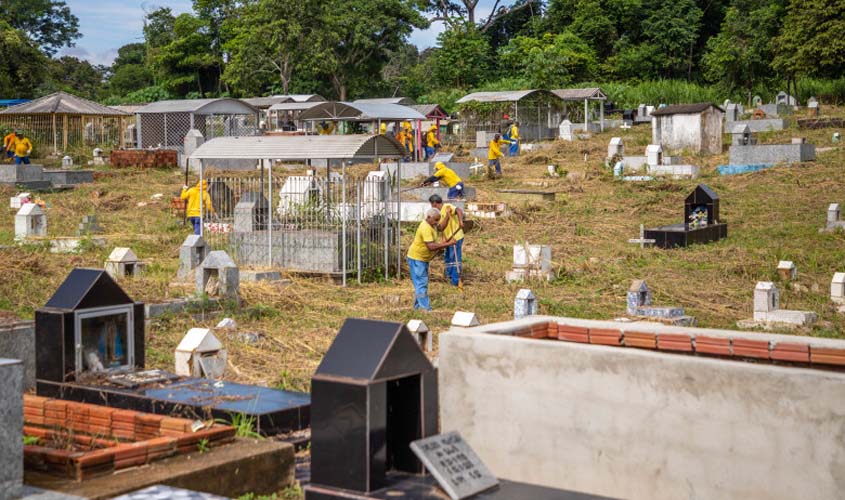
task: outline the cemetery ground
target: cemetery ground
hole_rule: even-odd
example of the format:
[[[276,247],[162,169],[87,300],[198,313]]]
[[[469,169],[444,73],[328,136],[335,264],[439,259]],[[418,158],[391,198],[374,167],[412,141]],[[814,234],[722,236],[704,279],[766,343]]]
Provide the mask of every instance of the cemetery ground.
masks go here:
[[[845,319],[829,300],[832,273],[845,270],[845,233],[821,233],[829,202],[845,203],[845,147],[830,142],[834,129],[798,130],[794,128],[757,135],[760,143],[788,143],[791,137],[801,135],[817,145],[817,161],[741,175],[719,177],[715,166],[727,163],[727,138],[721,156],[685,156],[685,162],[703,167],[700,179],[635,182],[616,181],[604,161],[610,137],[622,136],[627,154],[644,154],[652,129],[645,125],[626,130],[617,129],[572,142],[555,141],[546,147],[503,160],[504,178],[492,181],[478,177],[466,181],[478,189],[478,201],[499,201],[496,190],[520,188],[557,192],[557,201],[522,205],[509,203],[515,213],[506,219],[481,219],[465,240],[464,293],[446,284],[441,258],[432,263],[430,294],[435,312],[428,314],[412,311],[413,289],[404,269],[402,280],[372,281],[359,285],[352,279],[346,288],[317,278],[290,276],[290,284],[241,283],[241,308],[226,304],[220,312],[198,310],[154,319],[147,330],[147,367],[173,369],[173,350],[189,327],[212,327],[224,316],[235,318],[240,332],[260,332],[258,344],[244,344],[233,334],[219,334],[229,351],[228,379],[294,390],[308,390],[309,380],[345,318],[354,317],[403,321],[422,318],[434,332],[445,330],[455,310],[474,311],[484,323],[512,319],[513,298],[519,288],[530,287],[539,299],[541,314],[607,319],[625,315],[625,293],[632,279],[647,279],[656,303],[682,306],[702,327],[734,328],[736,321],[752,317],[752,294],[757,281],[778,282],[784,308],[818,312],[820,321],[807,335],[845,338]],[[13,213],[10,209],[0,230],[0,314],[31,318],[75,266],[100,267],[115,245],[129,247],[148,265],[143,277],[121,279],[121,284],[135,301],[156,302],[193,293],[193,285],[174,285],[180,245],[190,230],[171,214],[169,200],[184,184],[184,174],[164,170],[116,169],[105,167],[96,172],[96,182],[70,191],[41,194],[47,205],[49,236],[73,236],[82,215],[95,213],[105,230],[106,247],[84,246],[80,254],[53,254],[41,244],[13,245]],[[730,226],[727,240],[675,250],[641,248],[626,241],[638,235],[640,224],[651,227],[683,221],[683,199],[700,183],[708,184],[721,198],[721,214]],[[504,274],[511,266],[513,244],[525,243],[550,245],[556,278],[551,282],[505,283]],[[776,269],[779,260],[792,260],[798,268],[798,279],[791,284],[780,283]],[[407,248],[416,225],[403,224],[403,247]],[[549,177],[546,165],[558,165],[561,177]],[[372,165],[350,167],[352,173],[365,175]],[[3,200],[15,194],[12,188],[1,188]],[[845,109],[836,109],[831,115],[844,116]],[[303,174],[305,167],[289,173]]]

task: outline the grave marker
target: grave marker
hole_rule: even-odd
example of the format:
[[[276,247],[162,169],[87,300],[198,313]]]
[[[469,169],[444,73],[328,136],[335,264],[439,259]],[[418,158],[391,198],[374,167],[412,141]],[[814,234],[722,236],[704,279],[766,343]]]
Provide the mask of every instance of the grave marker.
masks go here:
[[[99,226],[96,215],[84,215],[82,220],[78,227],[77,232],[77,236],[81,236],[95,234],[101,234],[103,231],[101,226]]]
[[[500,483],[456,430],[446,433],[415,441],[410,444],[411,449],[446,492],[452,500],[462,500],[497,486]]]
[[[425,352],[431,352],[433,349],[433,336],[426,324],[421,320],[413,319],[408,321],[407,325],[406,325],[410,333],[414,336],[416,341]]]
[[[607,156],[608,160],[612,159],[616,156],[623,157],[624,155],[624,144],[622,138],[618,137],[613,137],[609,143]]]
[[[239,284],[239,269],[235,263],[225,251],[211,251],[198,267],[196,275],[196,291],[198,295],[206,294],[210,296],[217,296],[233,300],[238,300]]]
[[[116,247],[111,253],[108,258],[104,263],[105,271],[113,278],[131,276],[138,276],[142,274],[145,267],[145,263],[141,262],[130,248],[122,247]]]
[[[559,136],[561,140],[568,141],[573,141],[573,131],[572,122],[567,119],[559,124]]]
[[[530,289],[520,289],[515,297],[514,306],[514,319],[520,319],[527,316],[536,315],[538,312],[538,306],[536,297]]]
[[[833,275],[831,283],[831,289],[830,294],[832,302],[839,305],[845,305],[845,272],[838,272]]]
[[[480,325],[480,322],[478,318],[475,313],[462,311],[456,311],[453,316],[451,322],[452,326],[465,327],[471,327]]]
[[[225,370],[227,358],[227,350],[209,328],[191,328],[183,338],[175,350],[174,357],[175,366],[174,371],[178,375],[200,378],[205,377],[213,379],[222,378]]]
[[[34,203],[25,203],[20,209],[15,216],[15,240],[22,240],[29,237],[43,237],[47,236],[47,221],[46,216],[40,206]]]
[[[180,247],[180,266],[177,272],[177,277],[182,278],[186,277],[205,260],[209,250],[202,236],[198,235],[188,235]]]
[[[780,261],[777,267],[777,270],[781,280],[786,281],[795,280],[797,276],[797,269],[795,265],[792,261]]]

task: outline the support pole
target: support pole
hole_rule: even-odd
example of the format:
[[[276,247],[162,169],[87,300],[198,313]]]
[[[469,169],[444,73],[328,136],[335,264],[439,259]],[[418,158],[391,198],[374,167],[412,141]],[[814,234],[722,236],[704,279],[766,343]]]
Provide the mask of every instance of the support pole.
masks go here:
[[[200,209],[200,236],[204,236],[204,226],[203,193],[202,187],[204,172],[204,161],[202,158],[200,161],[200,176],[198,188],[200,192],[199,191]],[[187,166],[186,171],[187,173]]]
[[[346,205],[345,174],[345,168],[346,162],[345,160],[341,162],[342,172],[341,186],[342,190],[341,197],[342,202],[341,203],[342,237],[342,286],[346,288],[347,272],[347,243],[346,220]]]
[[[272,268],[273,264],[273,225],[272,180],[272,159],[269,163],[267,171],[268,195],[268,209],[267,220],[268,242],[268,267]],[[262,158],[262,165],[265,160]]]
[[[388,207],[390,191],[389,181],[385,181],[383,185],[384,213],[384,237],[383,241],[384,247],[384,275],[386,281],[389,277],[389,218]]]
[[[361,249],[362,226],[361,221],[362,195],[361,183],[359,180],[356,184],[356,197],[357,201],[356,206],[356,252],[357,274],[357,281],[359,285],[362,283],[362,272]],[[369,182],[365,180],[364,183]],[[366,190],[367,186],[363,189]]]
[[[396,186],[397,208],[396,231],[396,241],[397,263],[396,278],[400,280],[401,274],[402,251],[401,242],[401,162],[402,164],[401,158],[397,160]]]
[[[604,133],[604,101],[599,100],[601,101],[598,101],[600,106],[600,131]]]
[[[588,115],[589,111],[588,104],[589,103],[588,99],[584,99],[584,133],[589,133],[588,119]]]

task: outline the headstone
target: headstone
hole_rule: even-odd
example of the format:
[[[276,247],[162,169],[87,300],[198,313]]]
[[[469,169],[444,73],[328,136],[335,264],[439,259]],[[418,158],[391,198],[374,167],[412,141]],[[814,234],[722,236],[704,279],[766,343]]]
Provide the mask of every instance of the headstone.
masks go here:
[[[101,226],[99,226],[96,215],[84,215],[82,220],[78,227],[77,232],[77,236],[82,236],[96,234],[100,234],[103,232]]]
[[[498,480],[483,463],[477,455],[463,439],[457,431],[452,431],[447,433],[433,436],[411,442],[410,447],[443,489],[452,500],[463,500],[495,487],[499,484]]]
[[[520,289],[515,297],[514,306],[514,319],[520,319],[529,316],[536,315],[538,312],[538,306],[536,297],[530,289]]]
[[[20,498],[23,480],[23,364],[18,360],[0,358],[0,417],[0,500],[11,500]]]
[[[775,311],[779,309],[779,291],[773,282],[758,282],[755,288],[754,295],[754,321],[768,321],[768,313]]]
[[[841,217],[841,212],[839,203],[830,203],[827,212],[827,223],[834,223],[839,221]]]
[[[208,248],[202,236],[198,235],[188,235],[180,248],[180,266],[177,272],[177,277],[182,278],[187,277],[206,257],[208,252]]]
[[[106,161],[106,156],[105,158],[104,151],[100,148],[95,148],[92,152],[92,157],[93,159],[91,163],[94,165],[100,166],[105,165]]]
[[[248,232],[263,231],[267,229],[269,218],[269,204],[266,198],[261,192],[244,192],[234,210],[234,232]]]
[[[116,247],[111,253],[105,262],[104,267],[107,273],[113,278],[131,276],[138,276],[142,274],[145,266],[145,264],[141,262],[130,248],[122,247]]]
[[[433,348],[433,336],[426,324],[421,320],[413,319],[408,321],[406,326],[410,332],[415,338],[420,347],[427,352],[432,352]]]
[[[652,166],[658,166],[663,164],[663,153],[662,146],[658,144],[652,144],[647,146],[646,151],[647,165]]]
[[[203,377],[215,379],[222,378],[224,373],[227,357],[227,351],[210,329],[204,328],[191,328],[183,338],[175,350],[174,357],[175,365],[174,369],[176,374],[182,376],[201,378]],[[208,362],[213,357],[214,361]]]
[[[757,108],[761,106],[763,101],[762,102],[762,98],[758,95],[755,95],[752,100],[752,107]]]
[[[552,278],[551,261],[551,247],[544,245],[532,245],[527,243],[522,245],[514,245],[513,250],[513,270],[506,273],[506,278],[508,282],[522,281],[528,278],[540,278],[548,281]]]
[[[194,151],[204,143],[204,137],[200,131],[196,129],[192,129],[188,131],[183,140],[184,156],[187,160],[187,168],[192,171],[199,171],[200,160],[190,158]],[[185,168],[185,165],[180,165],[180,168]]]
[[[649,114],[647,110],[647,106],[642,103],[638,106],[637,111],[637,116],[640,118],[644,118],[648,116],[649,116]]]
[[[387,192],[385,184],[388,176],[386,171],[370,171],[365,178],[363,193],[363,203],[370,204],[385,201],[387,196]]]
[[[216,326],[215,328],[220,329],[236,329],[237,325],[234,319],[226,317],[221,320]]]
[[[726,106],[726,122],[731,122],[739,120],[740,115],[739,114],[739,109],[738,105],[734,103],[731,103]]]
[[[845,272],[838,272],[834,274],[831,283],[831,292],[830,290],[831,300],[835,303],[841,305],[845,305]]]
[[[559,126],[559,136],[561,140],[568,141],[573,141],[573,130],[572,123],[566,118]]]
[[[610,142],[608,148],[607,158],[610,159],[614,158],[615,156],[622,157],[624,156],[624,144],[622,138],[618,137],[613,137]]]
[[[750,128],[747,124],[738,124],[733,126],[731,130],[732,142],[732,146],[747,146],[753,144]]]
[[[28,237],[42,237],[47,236],[47,223],[46,216],[40,206],[34,203],[26,203],[20,209],[15,216],[15,240],[22,240]]]
[[[471,327],[480,325],[480,322],[478,318],[475,313],[462,311],[456,311],[453,316],[451,320],[451,325],[459,327]]]
[[[62,168],[68,168],[72,166],[73,166],[73,161],[71,157],[66,155],[62,159]]]
[[[196,290],[198,295],[206,294],[211,297],[216,296],[232,300],[238,300],[239,284],[239,269],[235,263],[225,251],[211,251],[196,270]]]
[[[637,308],[651,306],[652,302],[652,298],[651,293],[645,281],[646,280],[634,280],[629,288],[627,295],[627,313],[630,315],[637,315],[638,313]]]
[[[780,261],[777,267],[777,270],[781,280],[786,281],[795,280],[797,276],[797,269],[795,265],[792,261]]]
[[[815,97],[811,97],[808,101],[807,107],[809,111],[810,116],[815,117],[819,117],[819,104]]]
[[[315,176],[289,176],[285,181],[279,193],[279,203],[277,211],[280,216],[296,210],[297,208],[307,204],[313,200],[319,200],[322,196],[322,186]]]
[[[33,200],[31,193],[27,192],[21,192],[10,198],[10,208],[18,210],[26,203],[32,202]]]

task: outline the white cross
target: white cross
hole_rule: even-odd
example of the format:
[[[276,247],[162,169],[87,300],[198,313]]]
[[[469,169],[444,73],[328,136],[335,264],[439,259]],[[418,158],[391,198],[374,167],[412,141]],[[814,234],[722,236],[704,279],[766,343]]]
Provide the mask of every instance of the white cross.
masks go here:
[[[640,244],[641,248],[645,248],[646,244],[655,244],[657,240],[653,239],[646,239],[644,232],[644,226],[642,223],[640,226],[640,238],[630,239],[627,241],[630,243]]]

